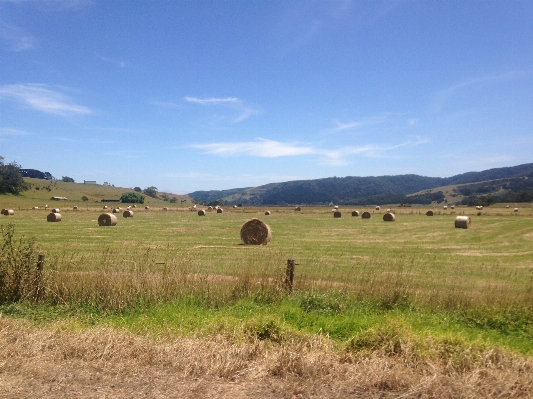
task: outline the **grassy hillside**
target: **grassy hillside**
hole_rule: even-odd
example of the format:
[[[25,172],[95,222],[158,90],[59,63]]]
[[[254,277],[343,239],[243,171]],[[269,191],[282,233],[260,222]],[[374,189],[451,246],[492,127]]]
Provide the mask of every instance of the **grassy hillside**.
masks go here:
[[[31,178],[24,178],[25,182],[29,185],[29,189],[16,196],[8,194],[6,195],[0,195],[0,207],[5,208],[9,207],[16,208],[30,208],[34,206],[42,207],[47,204],[51,206],[64,206],[63,204],[91,207],[101,203],[102,199],[119,199],[124,192],[133,192],[133,189],[127,188],[99,185],[88,185],[81,183],[72,183],[54,180],[55,181]],[[177,197],[177,202],[173,203],[145,196],[145,204],[153,206],[182,207],[191,205],[191,199],[185,195],[168,194],[170,198]],[[68,201],[53,201],[49,199],[52,197],[66,197]],[[82,200],[83,195],[89,199],[85,202]],[[186,202],[181,203],[182,198]]]

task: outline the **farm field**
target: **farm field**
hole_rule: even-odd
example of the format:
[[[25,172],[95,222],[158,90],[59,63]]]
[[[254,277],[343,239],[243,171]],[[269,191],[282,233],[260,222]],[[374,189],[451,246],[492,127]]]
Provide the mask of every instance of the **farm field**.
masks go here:
[[[118,218],[117,226],[99,227],[97,221],[103,205],[86,204],[77,211],[60,203],[62,222],[47,223],[45,209],[34,210],[27,203],[14,208],[15,216],[1,216],[4,240],[12,232],[14,245],[35,265],[38,253],[46,256],[37,296],[31,289],[19,300],[1,304],[0,339],[12,346],[0,353],[3,363],[0,372],[11,385],[0,383],[0,392],[10,395],[35,393],[41,388],[17,381],[17,366],[52,390],[54,382],[25,360],[32,357],[65,378],[74,379],[74,386],[61,385],[47,393],[61,397],[98,375],[103,389],[92,397],[129,395],[135,389],[164,396],[163,388],[132,380],[123,386],[116,382],[133,372],[144,373],[176,387],[186,383],[189,388],[174,397],[224,396],[225,391],[241,397],[305,397],[526,397],[533,386],[533,210],[529,204],[490,207],[480,211],[466,207],[444,210],[440,207],[391,208],[397,217],[395,222],[383,222],[384,209],[356,208],[371,213],[370,220],[351,216],[352,207],[341,208],[342,218],[334,218],[330,208],[304,207],[298,213],[292,208],[230,208],[221,213],[209,210],[205,217],[176,206],[164,212],[162,206],[134,209],[134,218]],[[243,246],[239,233],[243,224],[254,217],[260,219],[272,228],[272,241],[266,246]],[[288,290],[284,281],[288,258],[296,261],[293,291]],[[53,364],[63,354],[62,362],[75,370],[91,369],[75,378]],[[453,228],[456,215],[470,215],[473,225],[468,229]],[[36,239],[31,251],[21,250],[27,247],[30,236]],[[12,338],[17,334],[26,338],[20,342]],[[9,256],[5,244],[2,257]],[[431,208],[435,216],[424,215]]]

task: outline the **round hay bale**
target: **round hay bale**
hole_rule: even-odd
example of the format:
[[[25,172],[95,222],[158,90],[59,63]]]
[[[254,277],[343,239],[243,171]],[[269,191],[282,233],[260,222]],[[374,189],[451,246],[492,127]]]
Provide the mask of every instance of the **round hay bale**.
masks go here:
[[[51,212],[51,213],[47,215],[47,222],[60,222],[62,219],[62,217],[60,213]]]
[[[99,226],[114,226],[117,224],[117,220],[116,216],[111,213],[104,213],[99,216],[98,221]]]
[[[221,208],[219,208],[215,211],[218,213],[223,213],[223,209]]]
[[[265,211],[265,215],[271,215],[271,212],[269,211]]]
[[[199,215],[197,216],[204,216],[206,215],[206,211],[204,210],[199,210],[197,214]]]
[[[301,211],[301,207],[300,206],[296,206],[295,209],[295,211]]]
[[[336,211],[336,213],[335,211],[333,215],[334,217],[335,218],[341,218],[341,216],[342,216],[340,211]]]
[[[369,219],[371,218],[371,214],[368,212],[366,211],[362,213],[361,217],[364,219]]]
[[[451,209],[455,209],[455,206],[453,205],[451,205]]]
[[[455,228],[460,228],[467,229],[471,227],[471,220],[469,216],[457,216],[455,220]]]
[[[208,206],[208,210],[212,210],[214,208],[212,206]]]
[[[164,211],[168,211],[168,207],[164,207],[163,210]]]
[[[375,209],[376,210],[380,210],[380,206],[376,206]]]
[[[54,208],[50,211],[53,213],[60,213],[60,209],[58,208]]]
[[[240,231],[240,235],[243,242],[247,245],[266,245],[271,239],[272,232],[269,226],[258,219],[252,219],[244,224]]]
[[[385,213],[383,217],[383,221],[386,221],[391,222],[395,221],[395,215],[392,213]]]
[[[334,209],[339,209],[339,207],[340,206],[336,205],[335,204]]]
[[[332,209],[331,212],[333,213],[337,211],[337,209]]]
[[[78,210],[78,206],[74,206],[73,209],[74,210]]]
[[[115,208],[111,211],[114,213],[120,213],[120,209],[119,208]]]
[[[388,213],[392,212],[390,208],[385,211]]]
[[[196,209],[197,207],[197,205],[193,205],[193,207],[191,208]]]
[[[151,208],[149,206],[145,206],[145,210],[149,210]]]
[[[40,208],[36,206],[35,206],[31,208],[34,210],[38,210]]]
[[[104,204],[103,209],[108,209],[108,207],[109,206],[105,205]]]
[[[510,206],[508,205],[506,205],[506,208],[510,208]]]
[[[45,208],[46,209],[49,207],[46,203]]]
[[[518,208],[514,208],[514,212],[518,212]]]
[[[133,211],[129,210],[127,210],[123,212],[123,217],[126,218],[130,218],[134,216]]]
[[[433,211],[429,210],[426,212],[426,216],[434,216],[434,215]]]
[[[448,208],[447,204],[446,206],[445,204],[443,207],[444,210],[447,210]]]
[[[237,208],[237,205],[233,205],[233,208]]]
[[[351,212],[352,216],[357,217],[359,216],[359,212],[356,210]]]
[[[14,210],[10,209],[3,209],[2,212],[2,214],[6,216],[10,216],[14,215]]]
[[[132,204],[132,208],[136,208],[136,207],[135,203],[133,206]]]

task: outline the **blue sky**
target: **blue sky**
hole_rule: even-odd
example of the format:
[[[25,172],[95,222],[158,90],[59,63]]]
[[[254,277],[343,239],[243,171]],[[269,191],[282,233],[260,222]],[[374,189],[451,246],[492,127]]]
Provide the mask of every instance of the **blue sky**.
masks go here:
[[[444,177],[466,172],[533,162],[533,1],[180,1],[0,0],[0,155],[25,167],[48,171],[57,178],[68,176],[78,181],[94,180],[124,187],[154,187],[175,193],[254,186],[275,182],[328,177],[415,174]]]

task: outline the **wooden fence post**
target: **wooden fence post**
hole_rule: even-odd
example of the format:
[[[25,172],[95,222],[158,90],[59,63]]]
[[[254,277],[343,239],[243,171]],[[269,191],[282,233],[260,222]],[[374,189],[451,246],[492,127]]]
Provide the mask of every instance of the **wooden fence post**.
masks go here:
[[[292,258],[287,260],[286,274],[285,279],[285,285],[289,292],[292,292],[293,286],[294,275],[295,267],[296,263],[294,258],[293,260]]]
[[[44,254],[40,254],[38,255],[37,270],[42,271],[44,266],[44,262],[45,256]]]

